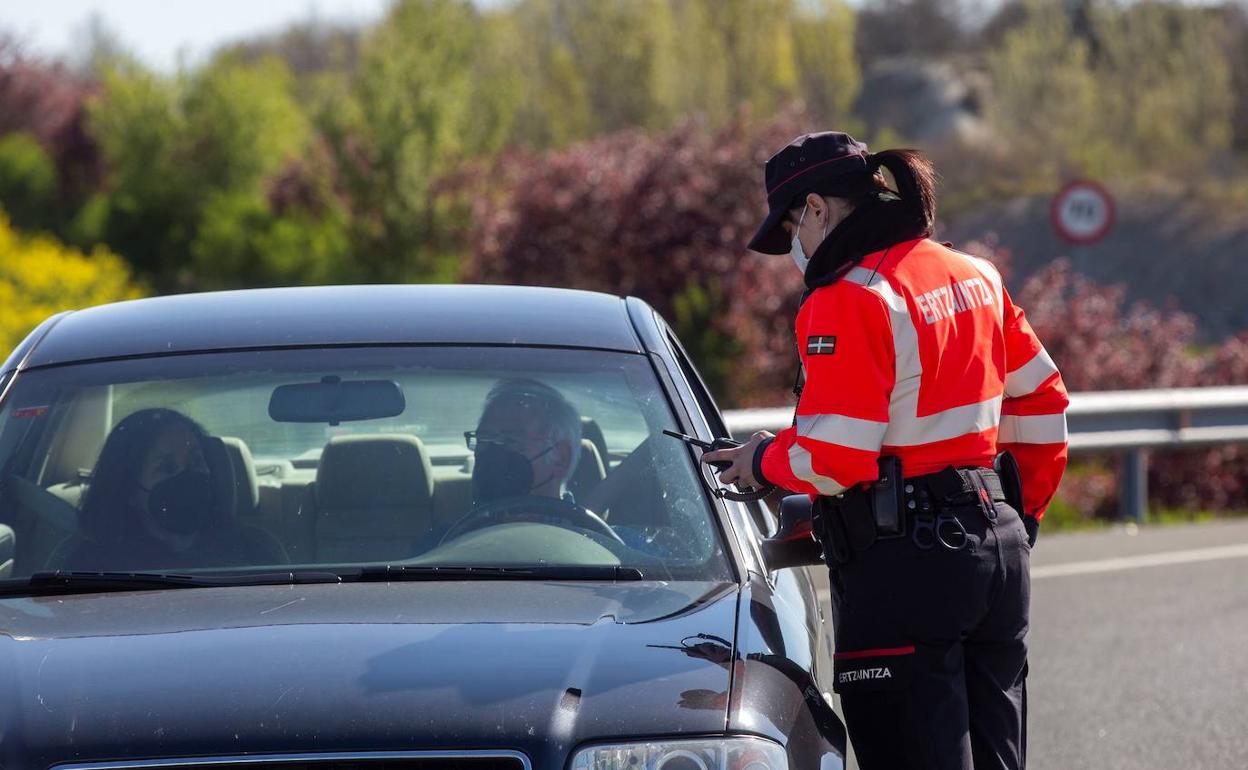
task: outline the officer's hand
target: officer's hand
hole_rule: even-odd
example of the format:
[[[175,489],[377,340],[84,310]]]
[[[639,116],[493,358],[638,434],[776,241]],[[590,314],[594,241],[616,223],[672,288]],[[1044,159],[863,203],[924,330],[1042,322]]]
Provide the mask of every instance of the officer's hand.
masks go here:
[[[726,461],[732,464],[718,473],[720,481],[726,485],[735,484],[741,487],[758,488],[761,484],[754,476],[752,470],[753,457],[759,444],[766,439],[774,437],[772,433],[765,431],[760,431],[753,434],[749,441],[739,447],[705,452],[701,457],[701,461],[705,463]]]

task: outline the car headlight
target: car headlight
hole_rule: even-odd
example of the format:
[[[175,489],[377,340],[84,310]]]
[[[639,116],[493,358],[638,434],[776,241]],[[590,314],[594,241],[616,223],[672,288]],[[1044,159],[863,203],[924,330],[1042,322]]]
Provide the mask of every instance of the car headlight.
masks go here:
[[[788,770],[787,755],[780,745],[764,739],[744,737],[715,739],[677,740],[660,740],[592,746],[583,749],[576,754],[572,764],[572,770]]]

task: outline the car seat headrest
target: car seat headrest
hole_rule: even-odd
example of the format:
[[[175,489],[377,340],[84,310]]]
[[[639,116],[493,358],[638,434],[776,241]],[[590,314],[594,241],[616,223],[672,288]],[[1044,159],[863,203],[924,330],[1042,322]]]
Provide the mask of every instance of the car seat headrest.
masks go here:
[[[259,504],[259,485],[252,455],[246,443],[238,437],[219,437],[228,453],[234,475],[234,481],[236,514],[246,515],[254,512]]]
[[[204,458],[208,468],[218,508],[217,512],[220,519],[224,521],[232,521],[236,512],[237,497],[234,466],[230,458],[229,451],[220,437],[207,436],[204,446]]]
[[[322,451],[316,478],[317,501],[320,509],[372,507],[400,507],[425,508],[431,505],[433,482],[431,463],[421,440],[413,435],[389,435],[343,436],[332,438]]]

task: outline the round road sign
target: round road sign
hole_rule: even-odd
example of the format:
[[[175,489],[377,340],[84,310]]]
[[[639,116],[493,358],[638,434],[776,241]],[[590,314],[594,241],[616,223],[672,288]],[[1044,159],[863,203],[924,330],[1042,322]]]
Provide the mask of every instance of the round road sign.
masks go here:
[[[1107,190],[1098,183],[1086,180],[1078,180],[1066,184],[1051,201],[1050,214],[1053,226],[1064,239],[1075,244],[1091,244],[1106,236],[1114,224],[1115,210],[1113,200]]]

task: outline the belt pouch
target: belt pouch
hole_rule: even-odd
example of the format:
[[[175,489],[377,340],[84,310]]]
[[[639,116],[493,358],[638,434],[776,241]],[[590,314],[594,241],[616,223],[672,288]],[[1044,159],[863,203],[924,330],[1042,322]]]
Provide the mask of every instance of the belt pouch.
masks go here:
[[[994,460],[994,469],[997,473],[1006,503],[1022,516],[1023,512],[1023,494],[1021,472],[1015,457],[1008,450],[1000,453]]]
[[[962,504],[975,495],[975,489],[963,473],[951,466],[947,466],[942,470],[922,478],[939,507]]]
[[[844,495],[839,506],[852,553],[862,553],[873,545],[877,537],[877,529],[872,507],[870,492],[861,492],[857,489]]]
[[[826,563],[831,568],[847,563],[851,557],[850,545],[841,508],[831,497],[819,496],[814,502],[817,519],[821,523],[820,538]]]

